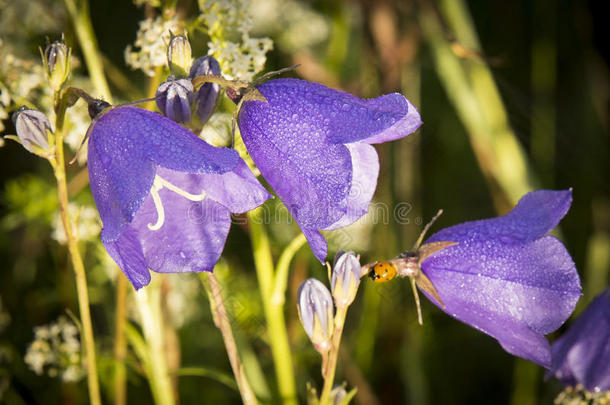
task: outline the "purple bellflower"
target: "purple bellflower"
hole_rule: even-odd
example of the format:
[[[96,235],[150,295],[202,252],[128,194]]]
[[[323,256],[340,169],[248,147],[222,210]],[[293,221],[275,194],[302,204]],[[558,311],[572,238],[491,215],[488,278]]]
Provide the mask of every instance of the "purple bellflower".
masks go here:
[[[230,149],[213,147],[183,127],[158,114],[134,107],[124,106],[104,110],[96,117],[89,128],[88,165],[91,190],[103,223],[101,238],[106,249],[137,290],[150,282],[149,270],[164,273],[212,271],[223,249],[231,222],[230,214],[245,212],[261,204],[270,197],[235,151]]]
[[[566,385],[571,386],[581,384],[590,392],[610,391],[610,287],[594,299],[585,311],[559,339],[552,344],[552,365],[550,373],[554,375]]]
[[[327,244],[319,230],[332,230],[349,225],[366,213],[375,190],[379,169],[378,156],[372,144],[395,140],[409,135],[421,125],[419,113],[404,96],[395,93],[367,100],[308,81],[293,79],[275,79],[256,86],[267,101],[251,100],[245,101],[241,108],[239,119],[241,135],[250,155],[263,176],[281,199],[300,227],[317,258],[323,262],[327,254]]]
[[[568,211],[572,200],[571,190],[560,191],[540,190],[526,194],[512,211],[501,217],[463,223],[442,230],[431,236],[420,249],[434,242],[458,242],[440,250],[421,261],[421,269],[435,288],[442,303],[438,302],[429,291],[423,290],[430,300],[451,316],[497,339],[507,352],[532,361],[547,368],[551,367],[551,352],[549,343],[544,336],[558,329],[571,314],[581,294],[579,277],[573,261],[562,243],[553,236],[547,235],[559,222]]]

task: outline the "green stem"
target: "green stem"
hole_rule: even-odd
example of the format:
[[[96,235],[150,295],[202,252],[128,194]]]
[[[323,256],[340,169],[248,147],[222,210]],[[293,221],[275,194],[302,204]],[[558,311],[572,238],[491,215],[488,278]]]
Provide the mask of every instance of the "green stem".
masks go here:
[[[119,270],[118,272],[116,306],[115,331],[114,350],[113,349],[115,363],[114,370],[115,370],[114,379],[114,401],[115,405],[126,405],[126,370],[125,361],[127,353],[127,348],[125,330],[127,319],[126,302],[127,298],[128,284],[126,276]]]
[[[160,281],[159,277],[153,277],[150,284],[145,288],[140,289],[136,294],[136,301],[138,305],[148,352],[147,372],[155,403],[158,405],[174,405],[175,401],[166,362],[163,338],[163,331],[161,305],[161,294]]]
[[[97,93],[107,101],[112,102],[110,90],[104,74],[102,61],[100,57],[100,53],[98,43],[93,30],[89,10],[89,6],[87,0],[63,0],[73,23],[76,34],[88,69],[90,78]]]
[[[243,403],[247,405],[252,404],[257,404],[258,402],[254,393],[245,375],[243,366],[240,360],[239,355],[224,302],[220,286],[216,277],[213,273],[204,273],[201,278],[209,299],[214,321],[216,326],[221,332],[225,346],[235,378],[237,382]]]
[[[73,232],[73,224],[69,214],[68,207],[69,199],[66,179],[63,140],[63,127],[66,107],[64,99],[56,95],[56,104],[55,158],[50,161],[53,168],[57,183],[61,219],[65,231],[68,248],[74,270],[83,336],[90,401],[92,405],[101,405],[101,400],[98,379],[94,337],[91,318],[85,269],[78,245],[77,239]]]
[[[344,307],[338,307],[335,317],[335,328],[332,339],[331,346],[326,366],[323,371],[324,384],[320,398],[320,405],[328,405],[332,404],[332,400],[330,397],[330,393],[333,387],[341,339],[346,317],[348,306]]]
[[[306,243],[306,237],[301,233],[291,241],[291,242],[284,250],[278,261],[277,267],[274,280],[273,291],[271,298],[271,302],[275,305],[283,305],[285,301],[285,296],[290,266],[289,265],[297,251]]]
[[[253,249],[254,259],[265,316],[267,323],[269,339],[276,373],[279,393],[283,404],[297,404],[296,388],[291,354],[285,322],[283,307],[283,303],[275,303],[271,300],[274,283],[274,268],[268,236],[262,223],[262,208],[248,212],[251,241]]]

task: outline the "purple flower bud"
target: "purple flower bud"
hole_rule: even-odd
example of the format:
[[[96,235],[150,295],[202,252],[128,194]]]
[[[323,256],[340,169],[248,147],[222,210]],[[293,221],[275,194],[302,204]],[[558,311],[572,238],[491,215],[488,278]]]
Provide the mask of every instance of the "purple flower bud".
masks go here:
[[[51,125],[45,114],[37,110],[30,109],[25,106],[21,106],[17,111],[12,114],[12,119],[16,129],[17,136],[25,149],[34,154],[39,154],[49,149],[48,135],[47,131],[52,132]]]
[[[193,96],[193,87],[190,80],[186,79],[177,79],[173,76],[169,76],[167,81],[161,84],[156,91],[156,102],[159,109],[166,117],[175,122],[189,122],[191,118],[191,104]]]
[[[69,60],[71,51],[61,39],[60,41],[56,41],[48,45],[45,49],[43,55],[43,62],[45,66],[48,78],[53,89],[57,91],[62,87],[68,76],[70,71]]]
[[[552,363],[550,372],[565,384],[570,386],[581,384],[590,392],[610,391],[610,287],[594,299],[584,312],[562,336],[551,347]]]
[[[325,285],[316,279],[310,277],[300,285],[297,295],[298,305],[297,305],[299,317],[306,332],[316,349],[321,353],[329,350],[331,346],[331,339],[334,327],[334,313],[332,297]]]
[[[169,69],[172,74],[184,77],[191,67],[192,53],[190,43],[185,35],[172,35],[168,48],[168,55],[167,53]]]
[[[361,267],[359,261],[354,253],[350,251],[347,252],[341,251],[336,254],[334,262],[331,283],[332,296],[337,307],[346,307],[352,303],[356,295],[360,281]]]
[[[200,87],[195,96],[197,107],[197,114],[202,123],[206,122],[210,116],[214,108],[220,89],[220,85],[216,83],[206,83]],[[203,75],[214,75],[219,76],[221,72],[220,66],[216,59],[211,56],[204,56],[196,59],[191,68],[189,77],[192,78]]]

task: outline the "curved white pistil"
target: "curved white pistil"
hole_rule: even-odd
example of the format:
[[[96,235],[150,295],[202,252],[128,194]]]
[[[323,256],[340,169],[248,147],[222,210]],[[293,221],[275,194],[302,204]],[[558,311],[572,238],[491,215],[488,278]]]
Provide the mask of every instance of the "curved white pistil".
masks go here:
[[[156,175],[150,192],[157,212],[157,220],[155,224],[148,223],[148,228],[154,231],[160,229],[164,223],[165,217],[164,209],[159,192],[164,187],[173,192],[191,201],[204,201],[206,194],[204,190],[199,194],[192,194],[180,188],[157,175]]]

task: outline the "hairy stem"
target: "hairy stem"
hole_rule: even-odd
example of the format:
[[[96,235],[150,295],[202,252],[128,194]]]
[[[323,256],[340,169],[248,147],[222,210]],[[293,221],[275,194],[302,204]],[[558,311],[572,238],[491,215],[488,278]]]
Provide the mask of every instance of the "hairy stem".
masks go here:
[[[90,311],[86,275],[82,258],[78,246],[78,241],[73,232],[73,224],[68,209],[69,202],[65,168],[65,162],[63,144],[63,126],[66,107],[64,99],[56,95],[55,107],[56,111],[55,156],[51,163],[53,167],[57,183],[61,219],[65,232],[68,248],[74,271],[82,330],[87,372],[88,387],[91,405],[101,405],[101,400],[98,379],[94,337]]]
[[[216,326],[221,332],[228,357],[244,404],[249,405],[258,403],[254,393],[245,375],[243,366],[240,359],[236,343],[233,335],[229,318],[225,307],[221,289],[216,276],[212,273],[204,273],[201,278],[209,299],[214,321]]]

